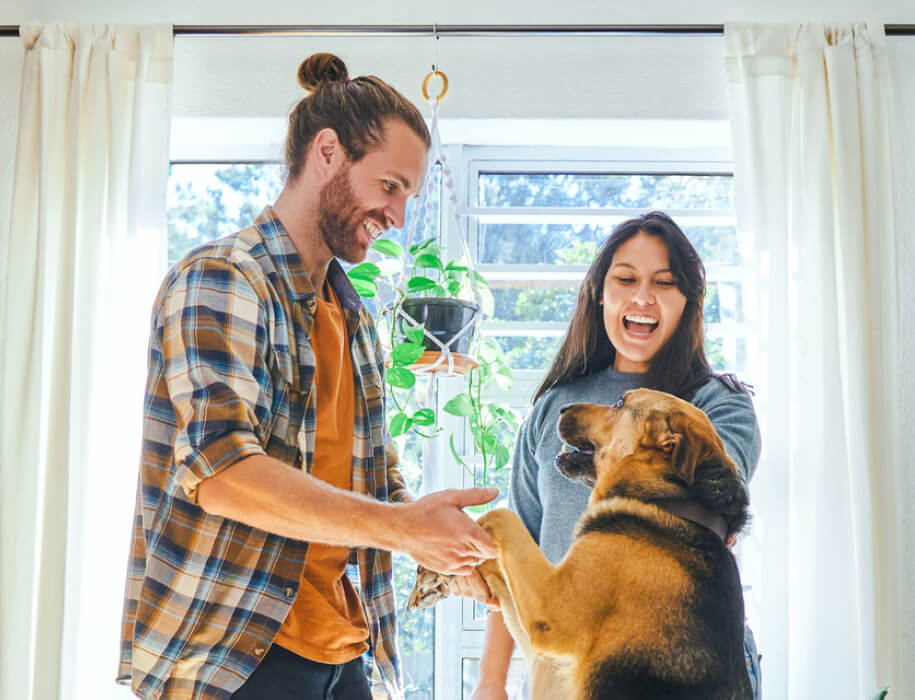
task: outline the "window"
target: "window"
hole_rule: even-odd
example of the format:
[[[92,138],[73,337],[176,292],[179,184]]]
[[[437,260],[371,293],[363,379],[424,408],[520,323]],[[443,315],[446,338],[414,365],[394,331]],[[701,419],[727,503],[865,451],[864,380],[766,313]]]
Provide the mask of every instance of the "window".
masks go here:
[[[513,148],[450,146],[448,156],[458,191],[453,205],[447,192],[435,197],[430,212],[409,210],[405,229],[388,234],[404,244],[414,215],[430,220],[453,256],[460,248],[452,207],[456,204],[478,269],[489,280],[495,302],[495,314],[484,322],[483,332],[497,340],[509,356],[515,373],[512,392],[497,399],[526,413],[532,392],[559,346],[575,303],[576,290],[599,244],[618,222],[650,209],[663,209],[681,225],[703,258],[707,270],[706,329],[707,354],[715,369],[746,372],[746,342],[740,249],[736,231],[732,185],[728,162],[684,160],[653,152],[637,158],[602,149]],[[407,697],[416,700],[457,700],[469,697],[477,677],[485,611],[467,600],[448,599],[431,611],[405,613],[404,607],[414,580],[415,565],[407,556],[395,554],[395,589],[398,603]],[[168,193],[168,239],[170,265],[194,246],[245,227],[280,192],[284,180],[282,167],[274,161],[238,162],[173,162]],[[454,464],[445,438],[426,442],[412,435],[398,440],[403,471],[413,493],[471,485],[474,479]],[[438,406],[465,387],[462,378],[439,379],[435,391]],[[460,420],[440,412],[444,436],[461,429]],[[520,686],[522,664],[515,660],[509,681]],[[505,496],[509,470],[504,469],[494,479]]]
[[[710,171],[710,163],[616,163],[605,161],[488,160],[483,153],[472,153],[467,165],[470,227],[480,271],[490,280],[496,302],[494,317],[485,324],[486,332],[498,340],[518,370],[544,370],[556,352],[575,304],[576,291],[597,248],[617,223],[652,209],[664,210],[678,222],[703,259],[709,280],[705,306],[707,353],[715,370],[745,370],[746,354],[740,264],[731,173]]]
[[[581,156],[570,149],[553,149],[465,147],[459,150],[465,186],[462,198],[470,246],[476,257],[477,268],[489,281],[495,300],[495,314],[484,321],[483,332],[498,341],[510,358],[516,380],[507,402],[524,414],[529,408],[529,399],[559,347],[576,302],[577,290],[597,248],[617,223],[650,210],[665,210],[683,229],[704,261],[708,280],[705,307],[707,356],[716,371],[745,371],[746,355],[740,249],[737,237],[732,179],[727,162],[658,160],[656,153],[637,161],[613,159],[613,154]],[[445,637],[436,652],[447,658],[460,659],[461,693],[443,686],[436,700],[468,699],[477,679],[485,616],[484,607],[464,601],[458,611],[440,604],[438,624],[462,628],[460,639]],[[520,686],[521,657],[514,659],[508,681],[515,687]],[[498,479],[507,486],[508,474],[500,474]],[[470,486],[472,480],[466,477],[461,485]]]
[[[173,163],[170,168],[167,207],[169,266],[173,264],[195,247],[248,226],[257,216],[265,205],[274,201],[282,189],[285,179],[281,164],[274,162],[224,163]],[[408,696],[414,700],[431,700],[433,696],[433,651],[434,611],[426,610],[406,613],[405,606],[415,579],[415,562],[404,554],[394,553],[394,580],[400,624],[399,637]],[[423,480],[422,459],[422,441],[411,433],[398,441],[402,471],[412,493],[418,493]],[[414,212],[412,208],[403,229],[391,233],[389,237],[404,243]],[[433,221],[438,222],[436,201],[432,210]],[[359,574],[354,570],[349,573],[354,579]]]

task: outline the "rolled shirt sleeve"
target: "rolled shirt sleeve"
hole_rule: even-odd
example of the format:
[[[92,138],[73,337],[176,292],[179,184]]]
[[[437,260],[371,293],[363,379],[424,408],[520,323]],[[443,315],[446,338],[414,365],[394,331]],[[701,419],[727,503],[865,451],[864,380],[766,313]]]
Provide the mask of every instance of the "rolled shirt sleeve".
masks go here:
[[[191,501],[196,502],[198,484],[247,456],[265,453],[260,438],[269,419],[272,392],[271,377],[266,359],[268,334],[265,311],[249,280],[228,259],[202,258],[190,263],[174,277],[165,294],[157,323],[162,351],[163,375],[177,419],[174,450],[176,480]]]

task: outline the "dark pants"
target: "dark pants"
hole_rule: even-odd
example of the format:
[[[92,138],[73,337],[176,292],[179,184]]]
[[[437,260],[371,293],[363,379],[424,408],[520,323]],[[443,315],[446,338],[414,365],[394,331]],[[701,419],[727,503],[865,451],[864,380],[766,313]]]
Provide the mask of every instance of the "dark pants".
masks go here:
[[[344,664],[330,665],[306,659],[278,645],[274,645],[243,686],[232,695],[232,700],[372,700],[362,658],[358,657]]]

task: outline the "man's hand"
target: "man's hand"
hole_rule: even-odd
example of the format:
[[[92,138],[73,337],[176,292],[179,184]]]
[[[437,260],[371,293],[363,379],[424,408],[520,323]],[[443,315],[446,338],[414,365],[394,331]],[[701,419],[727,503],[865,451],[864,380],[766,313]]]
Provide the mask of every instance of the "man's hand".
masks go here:
[[[462,490],[449,490],[432,493],[400,507],[400,542],[397,548],[409,554],[420,564],[429,569],[443,573],[469,576],[480,563],[497,555],[497,548],[491,536],[478,526],[474,520],[461,510],[465,506],[488,503],[498,497],[498,490],[493,488],[473,488]]]
[[[469,576],[458,576],[454,578],[449,586],[448,591],[451,595],[455,595],[472,598],[478,602],[485,604],[491,612],[500,610],[499,602],[492,594],[481,574],[475,569]]]

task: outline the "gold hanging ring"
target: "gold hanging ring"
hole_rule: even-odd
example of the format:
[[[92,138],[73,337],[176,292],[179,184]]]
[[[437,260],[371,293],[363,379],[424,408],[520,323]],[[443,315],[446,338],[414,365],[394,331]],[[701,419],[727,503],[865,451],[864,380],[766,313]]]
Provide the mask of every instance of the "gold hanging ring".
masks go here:
[[[442,72],[437,70],[433,70],[426,75],[422,83],[422,93],[425,100],[430,101],[430,97],[428,93],[428,85],[431,78],[435,76],[440,78],[442,82],[442,88],[440,93],[432,99],[436,103],[440,102],[448,91],[449,82],[447,76]]]

